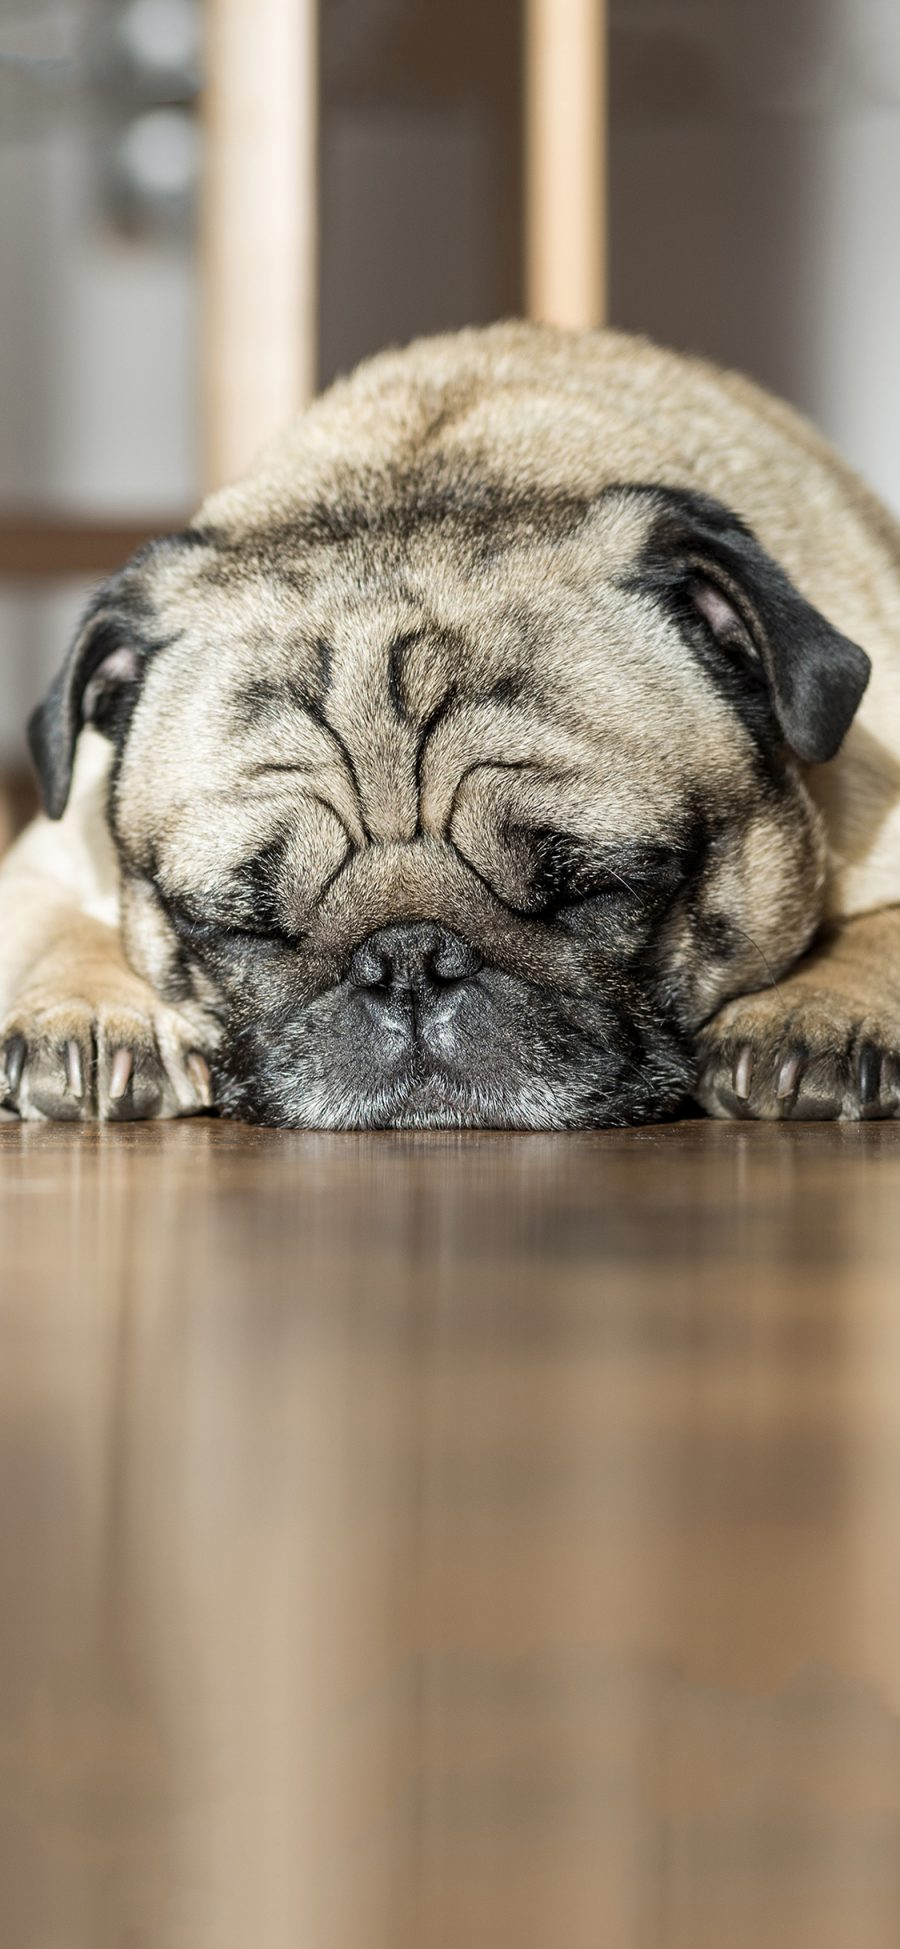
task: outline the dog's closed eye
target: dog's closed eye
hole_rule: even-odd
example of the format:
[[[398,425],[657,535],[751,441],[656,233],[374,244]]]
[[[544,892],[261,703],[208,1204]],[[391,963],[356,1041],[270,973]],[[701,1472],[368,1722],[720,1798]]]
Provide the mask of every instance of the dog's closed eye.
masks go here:
[[[300,934],[291,935],[271,924],[255,925],[244,918],[206,913],[180,899],[160,895],[161,901],[173,929],[183,946],[201,953],[230,945],[254,947],[285,947],[296,948],[304,937]]]
[[[547,828],[532,829],[527,838],[533,850],[532,888],[544,915],[590,901],[602,901],[612,905],[624,902],[645,907],[671,895],[684,875],[683,848],[654,841],[631,841],[599,846],[583,838]]]

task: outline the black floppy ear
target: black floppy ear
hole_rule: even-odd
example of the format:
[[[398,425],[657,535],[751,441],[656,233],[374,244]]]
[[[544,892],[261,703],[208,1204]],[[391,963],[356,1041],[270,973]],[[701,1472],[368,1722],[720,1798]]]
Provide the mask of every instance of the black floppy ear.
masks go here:
[[[82,727],[89,722],[105,735],[114,737],[127,720],[137,693],[141,664],[141,650],[123,615],[117,613],[113,593],[105,590],[97,597],[84,618],[64,664],[41,704],[33,712],[28,723],[28,742],[40,784],[45,811],[53,820],[61,817],[68,801],[77,742]]]
[[[804,597],[740,518],[712,498],[688,492],[660,489],[661,517],[653,535],[651,579],[658,580],[663,561],[722,649],[755,659],[766,679],[777,721],[790,748],[805,763],[822,763],[834,757],[852,721],[868,682],[871,664],[864,651],[838,631]]]
[[[78,736],[87,723],[114,741],[124,732],[136,699],[149,646],[146,636],[147,607],[132,578],[146,551],[142,554],[95,595],[83,617],[64,664],[41,704],[33,711],[28,723],[28,743],[40,784],[45,811],[53,820],[61,817],[68,801]]]

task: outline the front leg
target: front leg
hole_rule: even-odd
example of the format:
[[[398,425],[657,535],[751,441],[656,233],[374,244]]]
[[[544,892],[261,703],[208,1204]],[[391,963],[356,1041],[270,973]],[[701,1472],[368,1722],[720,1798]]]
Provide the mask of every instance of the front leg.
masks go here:
[[[900,908],[857,918],[832,928],[797,966],[771,988],[730,1001],[705,1027],[699,1041],[700,1080],[695,1093],[705,1110],[719,1117],[822,1119],[886,1118],[900,1115]]]
[[[173,1009],[130,967],[119,932],[118,868],[104,816],[109,748],[86,732],[68,809],[60,822],[37,817],[0,865],[0,1118],[16,1116],[26,1120],[120,1120],[189,1114],[209,1106],[210,1088],[207,1058],[216,1040],[206,1013],[192,1003]]]
[[[116,929],[70,909],[59,914],[54,938],[30,969],[0,1021],[0,1113],[39,1121],[125,1120],[182,1116],[207,1108],[211,1100],[209,1069],[203,1051],[208,1039],[203,1027],[187,1013],[168,1007],[128,965]]]

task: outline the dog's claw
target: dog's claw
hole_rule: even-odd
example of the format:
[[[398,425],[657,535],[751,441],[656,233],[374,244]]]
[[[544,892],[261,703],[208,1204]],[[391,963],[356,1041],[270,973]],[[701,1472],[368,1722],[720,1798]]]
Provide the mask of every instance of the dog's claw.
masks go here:
[[[104,1002],[96,1007],[79,1000],[28,1009],[22,1002],[0,1029],[0,1112],[4,1120],[77,1122],[90,1119],[114,1123],[193,1114],[211,1108],[213,1093],[209,1064],[194,1044],[196,1029],[184,1018],[165,1007],[149,991],[143,1008],[142,999]]]
[[[203,1056],[198,1052],[192,1052],[186,1057],[185,1067],[200,1101],[209,1108],[212,1097],[211,1078],[208,1064]]]
[[[66,1073],[68,1090],[75,1099],[82,1099],[84,1092],[84,1082],[81,1050],[77,1041],[69,1040],[66,1045]]]
[[[15,1094],[21,1081],[27,1052],[25,1038],[20,1035],[13,1035],[7,1043],[4,1052],[4,1064],[10,1097]]]
[[[863,1044],[859,1052],[857,1068],[858,1086],[861,1105],[865,1108],[878,1100],[881,1077],[881,1057],[877,1048],[871,1042]]]
[[[734,1068],[734,1093],[739,1100],[748,1100],[751,1092],[753,1058],[752,1051],[749,1045],[745,1045],[741,1050],[736,1060]]]
[[[777,1081],[776,1095],[779,1100],[785,1100],[794,1094],[803,1068],[803,1057],[799,1051],[792,1051],[783,1061],[780,1068]]]
[[[115,1054],[110,1074],[109,1094],[111,1101],[120,1101],[126,1094],[133,1071],[133,1055],[131,1049],[121,1048]]]

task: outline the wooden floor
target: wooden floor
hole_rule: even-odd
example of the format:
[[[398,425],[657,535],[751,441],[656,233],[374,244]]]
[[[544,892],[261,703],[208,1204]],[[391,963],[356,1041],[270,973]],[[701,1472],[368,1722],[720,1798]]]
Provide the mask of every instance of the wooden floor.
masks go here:
[[[900,1127],[714,1126],[581,1136],[324,1136],[246,1131],[209,1121],[164,1127],[0,1129],[0,1888],[8,1949],[895,1949],[900,1937]]]

